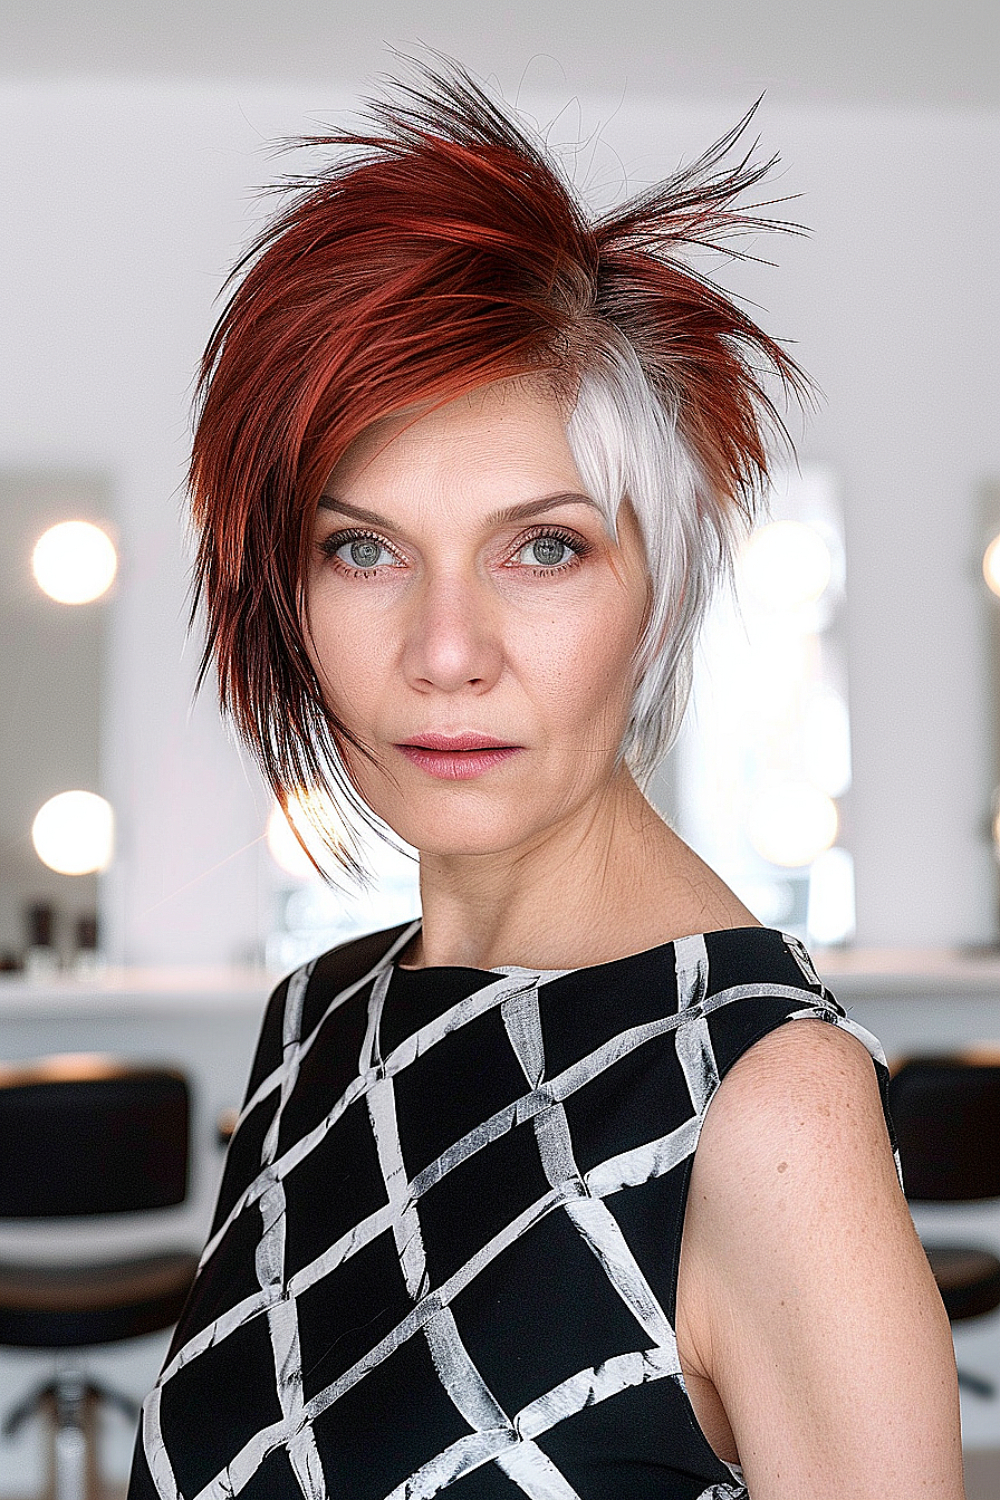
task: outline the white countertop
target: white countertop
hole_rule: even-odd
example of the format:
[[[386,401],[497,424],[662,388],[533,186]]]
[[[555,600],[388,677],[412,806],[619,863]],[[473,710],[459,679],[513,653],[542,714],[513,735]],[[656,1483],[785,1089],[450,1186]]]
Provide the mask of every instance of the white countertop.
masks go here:
[[[0,975],[0,1015],[96,1013],[160,1014],[194,1011],[208,1006],[215,1012],[250,1012],[258,1015],[279,977],[260,969],[227,967],[110,968],[88,977],[64,975],[33,980],[20,975]],[[938,994],[1000,999],[1000,950],[889,949],[849,948],[813,951],[818,972],[841,999],[872,996],[901,999]]]
[[[251,1011],[259,1013],[280,977],[256,968],[177,966],[158,968],[108,968],[94,974],[79,977],[69,974],[33,979],[20,974],[0,975],[0,1015],[128,1012],[133,1013],[181,1012],[202,1009],[207,1005],[215,1011]]]
[[[818,972],[838,995],[843,997],[867,994],[901,998],[941,994],[971,995],[1000,999],[1000,949],[945,949],[843,948],[839,949],[814,949],[813,956]]]

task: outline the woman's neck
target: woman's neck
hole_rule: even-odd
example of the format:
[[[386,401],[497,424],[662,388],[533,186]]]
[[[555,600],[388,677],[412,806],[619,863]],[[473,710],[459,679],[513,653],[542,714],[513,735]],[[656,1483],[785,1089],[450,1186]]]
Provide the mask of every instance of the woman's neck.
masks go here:
[[[755,924],[755,919],[708,867],[673,833],[623,769],[597,801],[578,810],[531,848],[468,856],[421,855],[422,929],[402,956],[406,967],[454,965],[485,969],[514,964],[543,969],[575,968],[607,962],[693,932]]]

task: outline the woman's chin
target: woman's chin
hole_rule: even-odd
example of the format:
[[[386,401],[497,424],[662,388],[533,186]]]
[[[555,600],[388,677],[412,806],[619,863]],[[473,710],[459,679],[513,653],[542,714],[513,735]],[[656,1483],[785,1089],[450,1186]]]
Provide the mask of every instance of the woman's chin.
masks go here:
[[[405,818],[388,820],[396,833],[424,856],[454,858],[498,855],[523,848],[544,832],[542,821],[537,819],[525,819],[523,815],[497,813],[491,816],[481,808],[476,815],[455,816],[454,821],[439,816],[423,818],[413,816],[411,809]]]

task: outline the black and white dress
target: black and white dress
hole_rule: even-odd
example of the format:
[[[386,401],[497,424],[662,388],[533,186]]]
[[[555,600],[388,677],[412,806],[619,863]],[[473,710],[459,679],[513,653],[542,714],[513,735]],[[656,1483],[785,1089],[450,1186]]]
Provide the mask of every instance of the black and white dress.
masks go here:
[[[708,1105],[730,1066],[758,1039],[792,1018],[818,1018],[856,1035],[872,1054],[884,1101],[887,1074],[880,1046],[826,993],[800,943],[771,929],[747,928],[684,938],[614,962],[578,970],[399,968],[392,962],[418,929],[414,923],[334,949],[283,982],[271,999],[202,1266],[157,1385],[145,1403],[129,1500],[415,1500],[447,1491],[459,1500],[737,1500],[748,1495],[739,1468],[718,1459],[697,1424],[680,1368],[674,1334],[677,1275],[684,1207],[695,1148]]]

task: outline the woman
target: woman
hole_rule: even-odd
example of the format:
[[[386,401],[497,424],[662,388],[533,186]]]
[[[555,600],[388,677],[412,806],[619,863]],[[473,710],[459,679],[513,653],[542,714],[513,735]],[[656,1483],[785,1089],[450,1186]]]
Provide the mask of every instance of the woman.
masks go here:
[[[357,801],[420,851],[422,921],[346,944],[295,973],[272,996],[200,1275],[143,1418],[131,1498],[503,1496],[692,1500],[886,1500],[962,1496],[956,1381],[948,1324],[900,1192],[884,1107],[885,1063],[876,1041],[843,1017],[797,942],[762,926],[656,815],[639,788],[671,740],[683,708],[694,633],[766,474],[766,430],[775,420],[759,371],[799,388],[801,375],[780,348],[677,254],[751,223],[732,203],[765,169],[722,164],[737,131],[692,167],[593,224],[528,137],[457,70],[375,105],[372,134],[331,138],[338,151],[255,245],[207,352],[192,475],[208,636],[224,702],[280,798],[304,791]],[[327,826],[330,852],[349,868],[355,859]]]

